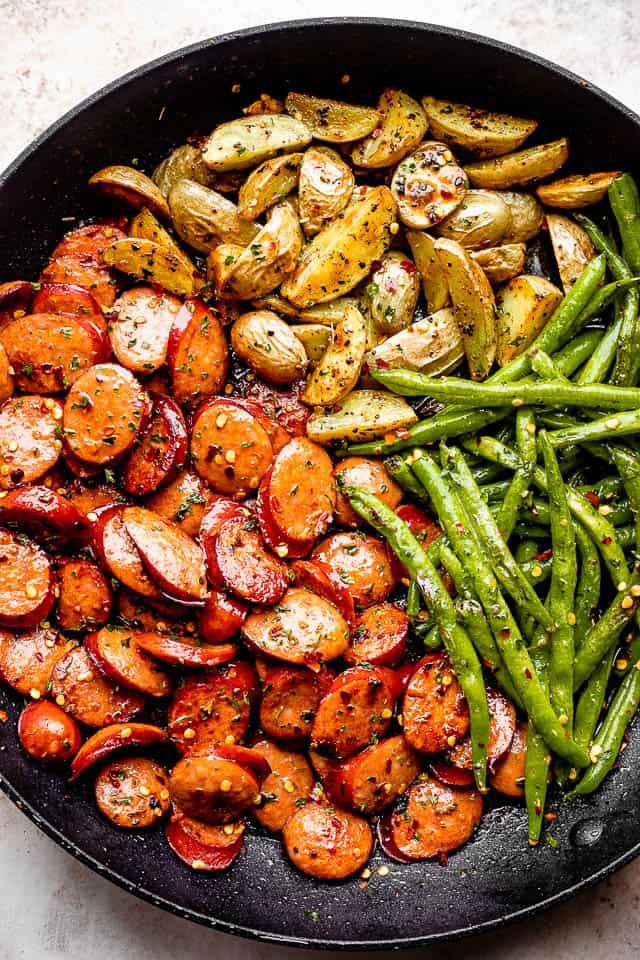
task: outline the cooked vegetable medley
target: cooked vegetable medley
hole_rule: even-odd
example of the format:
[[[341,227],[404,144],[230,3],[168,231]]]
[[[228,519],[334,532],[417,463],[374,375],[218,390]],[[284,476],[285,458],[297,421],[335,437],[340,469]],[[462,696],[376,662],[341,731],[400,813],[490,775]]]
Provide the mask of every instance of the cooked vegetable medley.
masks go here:
[[[538,844],[547,824],[547,793],[591,794],[614,767],[640,700],[640,199],[632,176],[616,171],[572,172],[569,140],[533,144],[536,121],[387,88],[374,106],[348,104],[290,90],[283,102],[266,95],[206,137],[177,147],[152,174],[117,164],[93,173],[97,219],[71,229],[54,249],[37,282],[8,279],[0,285],[0,677],[28,702],[18,719],[19,742],[33,760],[67,769],[70,783],[92,776],[98,809],[117,829],[151,829],[163,820],[171,849],[194,870],[223,871],[241,853],[248,819],[278,835],[296,868],[322,881],[364,875],[375,838],[395,861],[442,859],[472,838],[490,790],[527,805],[530,844]]]

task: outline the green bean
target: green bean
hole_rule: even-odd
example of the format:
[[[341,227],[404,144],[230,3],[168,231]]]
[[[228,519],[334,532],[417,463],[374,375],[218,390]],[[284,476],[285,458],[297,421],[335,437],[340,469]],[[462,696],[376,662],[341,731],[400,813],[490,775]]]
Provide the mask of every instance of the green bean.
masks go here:
[[[549,541],[549,530],[543,526],[523,523],[516,524],[514,531],[514,535],[523,538],[532,538],[541,541]]]
[[[559,722],[538,677],[515,620],[497,584],[496,579],[472,531],[472,525],[457,495],[431,456],[424,451],[416,451],[412,469],[427,491],[448,534],[452,546],[471,578],[476,592],[492,630],[496,644],[526,712],[549,746],[575,766],[584,766],[589,762],[585,752],[576,746]]]
[[[620,330],[615,363],[611,378],[611,384],[623,386],[631,386],[635,383],[638,366],[637,350],[639,330],[639,319],[640,297],[637,287],[633,287],[624,294],[620,308],[617,312],[617,318],[620,322]]]
[[[620,679],[625,676],[633,668],[640,658],[640,633],[637,632],[625,638],[624,645],[619,656],[614,660],[613,669],[614,675]],[[638,614],[636,610],[635,621],[638,626]],[[613,657],[616,651],[614,647],[611,652]]]
[[[595,223],[586,215],[578,213],[573,216],[583,228],[600,254],[606,255],[608,266],[615,280],[626,280],[632,275],[629,265],[616,249],[615,245]]]
[[[527,748],[525,760],[525,799],[528,816],[528,836],[530,845],[537,845],[540,837],[548,786],[549,768],[551,761],[548,747],[544,739],[538,732],[534,724],[529,719],[527,734]],[[539,648],[532,653],[532,658],[543,688],[546,692],[547,655],[545,650]]]
[[[401,456],[397,455],[393,455],[386,458],[384,462],[385,467],[390,475],[403,490],[419,502],[429,503],[423,489],[416,480],[410,468]]]
[[[611,440],[613,435],[617,437],[629,434],[635,434],[640,432],[640,408],[603,416],[584,424],[569,427],[551,432],[549,438],[553,446],[557,448],[571,444],[577,444],[599,440]]]
[[[535,539],[523,539],[518,544],[515,550],[514,555],[518,563],[522,566],[527,563],[533,562],[539,552],[539,545]]]
[[[584,385],[603,382],[606,378],[614,362],[622,324],[622,317],[619,317],[608,327],[598,344],[575,380],[580,385]]]
[[[609,501],[619,496],[624,491],[624,485],[620,476],[614,476],[612,475],[603,477],[591,484],[583,484],[577,488],[579,492],[585,495],[589,493],[594,493],[600,501]],[[602,452],[606,452],[608,459],[613,462],[613,457],[609,447],[602,445]],[[596,449],[600,450],[600,445],[589,444],[589,452],[595,453]]]
[[[522,408],[516,412],[516,435],[518,450],[523,466],[515,471],[509,488],[505,495],[497,517],[497,525],[501,532],[505,542],[509,541],[523,505],[523,500],[527,493],[536,463],[535,419],[530,409]]]
[[[602,615],[588,630],[576,655],[574,666],[574,690],[579,689],[604,657],[615,644],[634,614],[638,601],[637,593],[640,586],[640,574],[635,567],[623,589],[619,589],[608,607]]]
[[[574,726],[574,738],[583,748],[588,748],[591,742],[602,712],[607,688],[609,683],[615,652],[615,648],[608,652],[594,671],[585,685],[576,704]]]
[[[420,591],[415,579],[411,579],[408,586],[407,591],[406,613],[410,621],[415,620],[421,611]]]
[[[571,377],[592,355],[598,348],[605,333],[599,329],[590,329],[578,334],[563,347],[550,355],[559,373],[563,376]]]
[[[622,242],[625,258],[634,272],[640,272],[640,202],[636,185],[630,174],[625,173],[613,181],[609,187],[608,194],[609,201],[616,220]]]
[[[615,527],[621,526],[628,523],[632,519],[633,515],[629,503],[626,498],[613,503],[606,503],[597,506],[597,511],[601,516],[606,517],[609,523]],[[548,502],[534,496],[531,507],[531,517],[538,523],[545,525],[550,524],[549,507]],[[576,491],[583,496],[581,488]],[[587,495],[586,500],[591,501]]]
[[[602,310],[608,306],[618,294],[626,291],[640,283],[640,277],[631,276],[631,272],[628,268],[628,275],[612,282],[600,288],[592,299],[590,303],[581,316],[581,322],[585,323],[601,314]]]
[[[422,641],[424,647],[430,650],[439,650],[442,646],[442,637],[438,625],[428,626],[428,628],[422,632],[420,638]]]
[[[553,559],[551,555],[549,558],[541,560],[535,559],[528,560],[520,563],[520,567],[524,575],[532,585],[538,585],[547,581],[551,575]]]
[[[640,553],[640,456],[635,452],[624,446],[611,444],[608,448],[622,479],[629,501],[633,515],[636,538],[636,550]]]
[[[532,370],[541,378],[545,380],[554,380],[566,382],[570,382],[569,379],[560,374],[551,356],[544,351],[537,348],[532,348],[528,353],[531,362]]]
[[[485,500],[489,503],[502,503],[511,485],[511,481],[506,480],[481,485],[481,492]]]
[[[576,590],[574,611],[576,620],[574,632],[575,650],[579,650],[592,624],[592,617],[598,605],[601,587],[601,567],[598,552],[593,542],[580,525],[575,525],[576,540],[580,557],[580,571]]]
[[[463,691],[469,709],[474,777],[479,790],[486,791],[487,748],[489,729],[489,713],[481,665],[466,631],[457,621],[455,606],[428,556],[408,527],[392,510],[367,491],[354,487],[346,487],[345,492],[353,509],[386,539],[393,551],[419,585],[426,604],[438,627],[458,681]]]

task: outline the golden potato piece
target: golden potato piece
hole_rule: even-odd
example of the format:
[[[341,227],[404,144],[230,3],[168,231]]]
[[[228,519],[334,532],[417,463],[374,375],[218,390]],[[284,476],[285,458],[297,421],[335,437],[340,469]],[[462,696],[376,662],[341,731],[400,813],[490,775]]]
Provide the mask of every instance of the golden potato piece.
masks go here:
[[[145,206],[156,215],[169,220],[169,210],[166,199],[151,178],[135,168],[122,165],[107,166],[97,172],[88,180],[89,186],[108,196],[122,200],[137,209]]]
[[[400,367],[429,374],[433,376],[445,374],[459,365],[464,358],[464,350],[461,333],[452,308],[444,308],[420,320],[381,343],[365,355],[365,362],[369,370]]]
[[[104,249],[102,255],[104,263],[129,275],[145,281],[150,284],[157,284],[167,291],[180,296],[189,296],[193,294],[196,286],[192,272],[183,258],[151,240],[130,237],[116,241]]]
[[[279,154],[298,151],[310,143],[312,135],[308,127],[298,120],[285,114],[264,114],[255,116],[247,116],[224,123],[215,128],[203,147],[202,156],[205,164],[212,169],[217,171],[240,170],[255,166],[263,161]]]
[[[305,247],[295,272],[282,285],[281,293],[297,307],[302,308],[334,299],[349,292],[369,273],[373,262],[380,259],[390,245],[390,227],[396,215],[396,204],[390,191],[385,185],[372,188],[358,188],[348,206]]]
[[[231,200],[203,185],[187,179],[182,179],[172,189],[169,195],[169,203],[172,220],[176,231],[183,241],[200,252],[207,253],[221,243],[233,243],[243,245],[250,243],[260,230],[255,224],[240,217],[236,206]]]
[[[532,344],[563,297],[561,291],[545,278],[537,276],[521,275],[509,281],[496,293],[497,321],[497,340],[496,359],[499,365],[503,366],[516,356],[523,352]]]
[[[470,375],[473,380],[483,380],[488,374],[495,358],[496,342],[496,329],[494,296],[488,280],[482,270],[458,242],[440,237],[434,245],[450,289],[454,313],[461,332]]]
[[[289,328],[302,344],[305,350],[308,360],[313,367],[321,360],[328,347],[332,337],[332,329],[330,326],[316,323],[294,324]]]
[[[524,243],[538,235],[544,223],[544,212],[541,205],[532,194],[519,191],[498,191],[497,195],[507,204],[511,213],[511,223],[509,229],[505,235],[504,240],[513,243]]]
[[[265,309],[273,311],[282,316],[289,318],[298,318],[298,310],[287,300],[277,294],[273,293],[252,300],[252,306],[256,309]]]
[[[183,261],[185,267],[193,273],[195,272],[195,266],[187,255],[178,245],[170,234],[160,223],[147,207],[143,207],[131,220],[129,226],[129,236],[134,238],[150,240],[167,250]]]
[[[300,322],[307,323],[320,323],[327,324],[331,326],[335,325],[344,315],[348,305],[360,306],[359,300],[354,297],[348,297],[344,296],[325,303],[320,303],[314,306],[301,308],[297,310],[297,317]]]
[[[497,192],[478,190],[468,190],[458,208],[444,220],[437,225],[436,230],[439,235],[458,242],[465,248],[476,249],[500,243],[511,227],[511,213],[509,207]]]
[[[211,251],[207,259],[207,279],[215,291],[225,291],[228,280],[238,259],[244,253],[245,248],[237,244],[221,244]]]
[[[507,189],[513,186],[525,185],[535,180],[542,179],[553,174],[565,164],[569,154],[569,142],[565,137],[555,141],[521,150],[507,155],[468,164],[464,168],[472,186],[485,189]]]
[[[301,398],[303,402],[311,406],[327,406],[338,402],[352,390],[358,380],[366,347],[366,324],[361,312],[356,306],[348,305],[342,318],[336,324],[330,344],[316,367],[307,379]]]
[[[397,166],[391,182],[391,190],[398,205],[399,217],[405,226],[418,230],[430,229],[454,211],[463,200],[467,187],[467,178],[462,168],[458,166],[452,153],[445,144],[435,141],[427,141]]]
[[[532,120],[485,110],[428,96],[421,99],[433,135],[454,146],[462,147],[480,157],[494,157],[516,150],[533,133],[537,126],[537,122]]]
[[[595,256],[596,252],[590,239],[582,227],[566,216],[559,214],[547,214],[546,221],[564,292],[567,293],[584,268]]]
[[[228,193],[237,191],[242,182],[243,175],[239,172],[219,173],[209,169],[203,162],[201,150],[192,144],[183,144],[172,151],[156,168],[152,174],[152,178],[166,199],[172,188],[179,180],[188,179],[202,184],[223,193]]]
[[[373,108],[317,97],[296,92],[290,92],[285,99],[285,109],[293,117],[302,122],[311,130],[313,137],[322,141],[336,143],[350,142],[361,139],[371,133],[377,126],[380,120],[379,112]]]
[[[373,273],[367,286],[368,307],[374,326],[378,334],[387,335],[395,333],[407,327],[412,323],[420,289],[420,278],[415,264],[404,252],[393,250],[384,256]]]
[[[434,248],[434,238],[427,233],[419,231],[407,230],[405,234],[417,268],[421,278],[423,291],[429,311],[433,313],[440,310],[448,304],[450,299],[447,281]]]
[[[236,320],[231,329],[230,336],[231,345],[238,356],[265,381],[275,384],[288,384],[303,377],[307,367],[307,356],[304,347],[287,323],[271,311],[262,310],[244,313]]]
[[[609,187],[613,181],[621,175],[621,171],[612,171],[587,174],[579,174],[568,176],[538,187],[536,192],[541,202],[547,206],[555,208],[572,210],[584,208],[602,201],[607,195]]]
[[[524,268],[526,256],[526,245],[522,243],[511,243],[472,252],[470,257],[481,266],[493,286],[498,285],[520,274]]]
[[[404,398],[385,391],[364,389],[352,391],[332,412],[316,412],[307,421],[307,435],[312,441],[322,444],[327,444],[333,441],[369,441],[384,436],[387,432],[409,427],[417,422],[417,415]]]
[[[240,188],[238,195],[238,215],[246,220],[254,220],[266,210],[289,195],[296,188],[303,153],[292,153],[270,159],[251,172]]]
[[[378,112],[382,116],[378,126],[365,140],[355,146],[351,155],[353,163],[357,166],[372,169],[382,168],[394,165],[419,145],[427,130],[428,125],[426,116],[420,104],[403,91],[394,89],[385,89],[378,100]]]
[[[311,146],[304,154],[300,170],[298,194],[299,216],[305,236],[312,236],[318,233],[325,225],[342,211],[350,202],[355,184],[353,171],[332,148]]]

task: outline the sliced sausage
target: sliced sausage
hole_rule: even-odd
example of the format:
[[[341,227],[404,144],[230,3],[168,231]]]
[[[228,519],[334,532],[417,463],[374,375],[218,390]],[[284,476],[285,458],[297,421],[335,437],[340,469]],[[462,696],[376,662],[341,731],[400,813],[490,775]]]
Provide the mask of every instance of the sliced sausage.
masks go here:
[[[237,517],[247,519],[251,517],[251,512],[248,508],[233,500],[218,494],[213,494],[208,507],[202,518],[198,538],[205,552],[208,568],[216,570],[216,536],[221,526],[226,520]]]
[[[426,549],[443,534],[443,529],[427,511],[413,504],[401,504],[396,511],[397,515],[405,522],[420,544]],[[394,577],[399,580],[408,576],[406,568],[387,544],[387,552],[391,562]]]
[[[59,764],[70,762],[80,748],[83,740],[80,731],[74,720],[55,704],[45,700],[39,700],[29,704],[22,710],[18,722],[18,735],[21,745],[27,754],[34,759],[44,763]]]
[[[227,375],[229,363],[229,354],[225,334],[217,312],[196,299],[187,299],[177,314],[169,335],[167,350],[167,359],[172,381],[172,392],[178,402],[191,408],[195,407],[202,399],[219,393],[223,388]]]
[[[149,397],[131,373],[116,364],[99,364],[84,372],[73,384],[65,401],[63,421],[65,440],[72,454],[89,465],[102,466],[125,454],[132,446],[139,430],[146,422],[151,406]]]
[[[240,598],[253,603],[271,606],[282,599],[289,583],[286,565],[277,557],[267,551],[253,519],[239,516],[224,520],[215,537],[215,545],[212,560],[209,564],[209,576],[212,581],[225,588]]]
[[[267,735],[279,741],[294,744],[303,744],[310,738],[312,725],[319,703],[328,690],[334,676],[327,671],[315,673],[303,667],[289,666],[269,666],[264,679],[259,714],[260,726]]]
[[[388,738],[333,766],[325,781],[325,787],[329,796],[339,805],[363,814],[377,814],[395,802],[405,791],[421,771],[421,765],[418,757],[401,734]]]
[[[36,544],[24,537],[4,529],[0,528],[0,625],[18,628],[25,628],[34,626],[48,614],[54,604],[54,578],[48,557]]]
[[[311,764],[320,782],[324,785],[332,772],[338,765],[340,761],[326,756],[318,751],[310,748],[307,753]]]
[[[272,445],[274,456],[289,443],[292,438],[290,434],[273,419],[267,416],[259,404],[254,401],[238,398],[234,396],[230,396],[225,399],[241,407],[251,413],[261,423],[268,435]]]
[[[494,770],[490,777],[491,786],[499,792],[508,796],[518,798],[524,796],[524,785],[527,739],[527,725],[521,721],[517,726],[508,752],[495,765]]]
[[[14,369],[11,364],[5,348],[0,341],[0,403],[7,399],[13,394],[15,387],[15,380]]]
[[[207,593],[205,558],[201,547],[176,525],[163,519],[146,508],[138,507],[125,507],[122,514],[125,527],[139,552],[146,569],[157,585],[170,596],[179,600],[203,600]]]
[[[176,477],[170,480],[159,490],[146,499],[146,506],[162,517],[175,523],[189,536],[194,537],[198,534],[205,511],[212,496],[199,476],[194,471],[187,470],[179,472]]]
[[[304,381],[299,381],[286,388],[274,386],[254,377],[240,384],[239,391],[243,397],[256,403],[267,417],[272,420],[294,437],[306,437],[306,423],[312,411],[301,401],[301,393],[304,386]]]
[[[131,371],[146,374],[151,373],[165,363],[170,332],[182,304],[181,300],[169,293],[148,287],[137,287],[123,293],[114,303],[109,322],[109,337],[113,351],[119,363]]]
[[[114,760],[105,765],[99,773],[95,782],[95,797],[98,808],[104,816],[117,826],[124,829],[143,829],[151,826],[168,812],[170,805],[169,778],[164,768],[152,760],[142,757],[129,757]]]
[[[125,628],[109,625],[87,635],[84,642],[87,650],[106,676],[127,688],[154,697],[162,697],[170,694],[172,687],[171,679],[148,653],[138,645],[136,632]]]
[[[189,436],[181,410],[170,397],[155,394],[153,398],[153,410],[148,424],[140,433],[137,441],[123,466],[120,479],[121,485],[127,493],[138,496],[144,496],[154,492],[185,464]]]
[[[117,579],[125,586],[134,592],[150,598],[159,598],[161,593],[145,571],[139,552],[125,525],[123,515],[123,507],[116,506],[108,508],[101,512],[93,526],[93,542],[94,548],[102,563],[111,575]]]
[[[487,750],[489,771],[491,772],[510,747],[516,730],[516,714],[515,707],[505,695],[493,688],[487,687],[486,692],[490,718],[490,724]],[[454,746],[447,754],[448,759],[454,766],[468,770],[473,770],[471,740],[467,737]]]
[[[27,281],[18,281],[0,282],[0,330],[9,322],[15,318],[22,316],[31,310],[34,294],[35,285]]]
[[[334,757],[348,757],[372,743],[376,743],[385,733],[391,722],[395,702],[400,693],[399,684],[392,671],[381,667],[352,667],[338,676],[319,705],[312,725],[311,746]]]
[[[75,506],[80,513],[93,523],[97,518],[97,513],[104,507],[126,502],[126,499],[117,487],[110,483],[90,483],[79,479],[75,479],[65,485],[63,496]]]
[[[347,497],[340,491],[346,487],[358,487],[367,490],[392,509],[395,510],[402,499],[403,491],[390,475],[381,461],[359,456],[352,456],[338,462],[334,468],[337,490],[335,517],[336,522],[347,527],[362,527],[362,520],[351,506]]]
[[[269,478],[267,494],[269,511],[276,527],[281,533],[285,540],[306,541],[322,536],[332,519],[336,501],[336,491],[331,460],[323,448],[305,438],[294,438],[275,458]]]
[[[14,635],[5,631],[0,631],[0,675],[5,682],[23,696],[30,696],[36,700],[46,695],[56,666],[71,650],[73,643],[49,628],[38,627],[26,633]]]
[[[459,790],[425,776],[411,787],[406,796],[401,799],[390,817],[389,831],[392,844],[402,857],[408,860],[422,860],[444,856],[460,847],[470,839],[481,817],[483,804],[481,794],[475,790]]]
[[[178,639],[171,635],[166,635],[159,632],[142,632],[136,636],[138,647],[165,663],[179,667],[205,667],[210,668],[226,663],[234,657],[237,651],[237,646],[233,644],[207,644],[197,643],[184,638]]]
[[[72,762],[70,782],[78,778],[93,765],[116,751],[138,747],[146,747],[165,742],[167,738],[166,731],[154,725],[143,723],[115,723],[102,728],[87,739]]]
[[[104,575],[96,565],[86,559],[62,559],[56,566],[56,571],[59,595],[56,614],[58,623],[62,629],[74,632],[94,629],[106,623],[110,615],[112,604],[111,590]]]
[[[250,613],[242,627],[242,636],[257,651],[272,658],[317,669],[319,664],[333,660],[342,655],[348,646],[349,636],[348,625],[335,606],[323,598],[303,588],[293,587],[288,589],[278,605],[269,610]]]
[[[474,785],[475,781],[473,770],[455,766],[445,760],[436,759],[429,762],[429,769],[432,775],[443,783],[451,786],[464,788]]]
[[[171,774],[170,781],[170,790],[173,801],[187,816],[209,823],[222,824],[232,822],[259,801],[260,791],[259,783],[254,774],[237,762],[212,755],[190,755],[178,761]]]
[[[290,568],[295,575],[295,581],[297,585],[304,587],[318,594],[331,602],[338,608],[349,625],[353,626],[355,619],[355,608],[352,596],[342,582],[335,574],[333,570],[318,560],[294,560]]]
[[[102,308],[111,308],[115,299],[115,282],[102,260],[102,251],[118,239],[122,239],[127,235],[113,223],[95,223],[69,232],[55,248],[47,265],[40,276],[41,283],[56,282],[73,284],[87,289]]]
[[[103,334],[107,334],[107,326],[102,309],[95,299],[87,289],[76,285],[65,283],[43,283],[35,294],[30,312],[37,314],[47,313],[68,316],[76,316],[90,321]]]
[[[309,803],[295,811],[285,825],[282,834],[286,853],[294,865],[304,873],[321,880],[340,880],[350,876],[365,866],[372,849],[373,839],[369,823],[363,818],[339,809],[316,803]]]
[[[1,340],[15,373],[17,385],[22,391],[32,394],[65,392],[90,366],[108,359],[109,354],[108,341],[91,322],[79,317],[43,313],[30,315],[14,320],[2,329]]]
[[[0,523],[18,527],[21,533],[27,531],[46,545],[53,547],[61,543],[72,542],[82,545],[89,539],[89,524],[76,507],[60,494],[44,485],[34,485],[29,487],[21,486],[4,493],[0,499]]]
[[[263,755],[251,748],[242,745],[232,744],[223,744],[207,751],[207,755],[234,761],[252,773],[261,784],[270,773],[271,769],[269,762]]]
[[[76,647],[58,661],[53,668],[51,693],[55,702],[76,720],[89,726],[102,727],[113,723],[130,721],[144,709],[145,701],[143,696],[133,691],[125,690],[101,674],[87,652],[83,647]]]
[[[320,542],[312,552],[312,558],[322,560],[345,585],[351,594],[356,605],[364,608],[384,601],[394,588],[396,584],[384,543],[376,538],[359,531],[332,534]]]
[[[248,411],[221,398],[213,398],[201,404],[194,417],[191,442],[191,457],[197,472],[215,490],[221,493],[241,498],[256,490],[273,458],[273,449],[267,432],[255,416]]]
[[[44,476],[58,461],[62,448],[61,434],[62,406],[52,398],[24,396],[8,399],[0,408],[0,488],[8,489],[19,484],[33,482]]]
[[[402,711],[404,732],[407,740],[414,749],[426,753],[436,753],[454,745],[467,734],[469,727],[469,714],[465,698],[445,653],[434,653],[423,658],[409,681],[404,698]]]
[[[308,797],[314,786],[314,775],[304,755],[287,750],[268,740],[262,740],[254,744],[253,750],[265,757],[272,771],[261,783],[261,803],[252,810],[257,820],[268,829],[276,833],[282,830],[287,820]]]
[[[255,697],[257,680],[253,667],[243,662],[229,664],[203,675],[190,675],[175,690],[168,712],[168,726],[170,737],[181,752],[201,752],[223,743],[237,743],[242,739],[249,726],[252,702]]]
[[[186,817],[181,812],[173,815],[166,829],[166,838],[171,848],[177,856],[193,869],[208,872],[217,872],[227,869],[234,861],[242,849],[245,827],[242,822],[230,823],[223,826],[209,824]]]
[[[405,653],[408,636],[408,618],[405,612],[395,604],[387,602],[371,606],[361,612],[356,620],[349,648],[345,653],[345,658],[349,663],[356,664],[363,662],[394,666],[402,659]]]
[[[117,601],[119,613],[118,620],[123,622],[126,626],[135,628],[142,631],[159,632],[169,631],[172,636],[181,636],[187,631],[195,634],[196,626],[194,621],[189,621],[185,624],[177,622],[169,611],[164,609],[164,604],[159,604],[157,609],[153,608],[134,593],[123,587],[117,594]],[[184,609],[180,607],[179,614],[181,618],[184,614]],[[154,604],[159,603],[154,599]]]
[[[314,543],[314,539],[302,540],[294,540],[290,537],[276,525],[270,506],[270,480],[272,469],[271,467],[262,479],[258,491],[256,502],[256,513],[261,533],[265,542],[278,556],[292,559],[305,557],[310,553]]]
[[[238,633],[248,613],[247,607],[240,601],[233,597],[229,596],[222,591],[212,590],[206,599],[204,607],[197,615],[198,631],[202,638],[210,644],[224,644]]]

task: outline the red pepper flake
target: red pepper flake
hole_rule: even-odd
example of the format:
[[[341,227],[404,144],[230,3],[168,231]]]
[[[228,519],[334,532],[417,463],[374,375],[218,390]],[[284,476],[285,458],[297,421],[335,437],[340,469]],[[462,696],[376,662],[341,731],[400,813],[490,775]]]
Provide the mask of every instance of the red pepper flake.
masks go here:
[[[510,637],[511,633],[510,629],[508,628],[503,628],[500,632],[500,636],[502,639],[506,639]]]
[[[409,436],[409,431],[405,428],[399,428],[395,431],[398,439],[407,439]]]
[[[418,271],[416,266],[412,261],[404,260],[399,263],[402,269],[409,274],[414,274]]]
[[[552,812],[548,812],[544,815],[544,819],[549,822],[553,822],[557,819],[557,815]]]
[[[0,710],[0,722],[4,723],[8,721],[9,717],[8,713],[4,710]]]
[[[585,492],[585,496],[592,506],[596,508],[600,505],[600,497],[593,491],[589,490]]]
[[[542,807],[540,804],[536,804],[535,807],[535,812],[538,817],[542,812]]]
[[[535,555],[535,559],[543,562],[551,559],[553,555],[552,549],[548,549]]]
[[[603,545],[610,545],[612,542],[612,538],[609,536],[603,538],[601,542],[602,542]]]
[[[530,672],[529,668],[525,668],[524,675],[526,679],[530,680],[532,677],[531,670]]]

